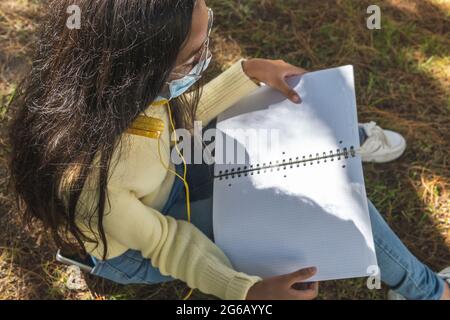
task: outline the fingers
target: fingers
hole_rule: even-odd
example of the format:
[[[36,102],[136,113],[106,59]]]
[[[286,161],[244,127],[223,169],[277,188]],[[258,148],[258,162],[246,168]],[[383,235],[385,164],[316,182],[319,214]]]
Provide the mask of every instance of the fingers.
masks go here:
[[[300,97],[295,90],[292,89],[287,83],[284,78],[282,79],[278,79],[274,85],[274,87],[278,90],[290,100],[295,103],[301,103],[302,101]]]
[[[294,76],[298,75],[302,75],[308,72],[304,69],[290,64],[286,64],[286,77]]]
[[[310,278],[316,274],[318,268],[312,267],[311,268],[301,269],[288,275],[287,275],[289,282],[290,286],[289,293],[293,299],[302,300],[311,300],[317,297],[319,285],[318,282],[307,283],[303,283],[301,290],[294,288],[295,284],[298,284]]]
[[[273,88],[279,91],[291,101],[298,104],[302,102],[301,98],[297,92],[290,87],[286,81],[287,77],[302,75],[307,72],[306,70],[288,63],[282,60],[253,59],[245,63],[244,72],[249,76],[267,84]]]
[[[305,281],[306,280],[310,278],[314,275],[316,274],[317,270],[315,267],[313,267],[309,268],[301,269],[290,274],[285,275],[281,276],[286,283],[287,286],[290,287],[296,283]]]
[[[293,76],[302,75],[307,71],[303,69],[285,62],[282,59],[277,62],[283,66],[281,68],[282,72],[277,76],[279,77],[275,83],[275,87],[280,91],[290,100],[295,103],[300,103],[302,102],[301,98],[296,91],[291,88],[286,82],[286,78]]]
[[[311,300],[316,298],[318,294],[319,290],[319,284],[318,282],[314,282],[312,283],[308,283],[308,284],[307,288],[302,290],[290,289],[290,293],[292,297],[293,298],[299,300]]]
[[[272,277],[258,282],[251,287],[247,295],[247,299],[255,299],[262,300],[269,299],[298,300],[310,300],[315,298],[318,293],[318,282],[305,282],[317,272],[316,268],[312,267],[299,270],[295,272],[285,275]]]

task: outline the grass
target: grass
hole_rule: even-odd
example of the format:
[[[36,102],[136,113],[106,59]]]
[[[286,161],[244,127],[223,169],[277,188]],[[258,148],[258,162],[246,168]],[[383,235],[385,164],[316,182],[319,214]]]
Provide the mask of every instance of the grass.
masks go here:
[[[370,31],[365,27],[366,8],[375,1],[357,0],[316,1],[298,0],[209,0],[207,4],[215,10],[214,48],[215,60],[209,77],[216,75],[241,56],[254,57],[281,58],[310,70],[348,64],[355,65],[360,121],[374,120],[384,127],[401,132],[408,140],[408,149],[404,156],[396,162],[381,165],[365,164],[365,174],[369,196],[398,235],[417,257],[436,270],[448,265],[450,260],[450,205],[448,196],[450,177],[449,161],[450,139],[450,0],[390,0],[376,1],[382,12],[382,29]],[[56,249],[38,225],[29,230],[23,228],[12,206],[11,195],[6,186],[8,145],[4,135],[8,120],[7,107],[19,78],[24,76],[29,65],[37,25],[41,15],[39,0],[3,0],[0,4],[0,251],[0,299],[180,299],[188,290],[181,282],[159,286],[120,286],[85,275],[86,285],[82,290],[67,290],[66,282],[70,275],[67,268],[54,262],[53,256]],[[321,285],[320,299],[382,299],[386,297],[386,289],[370,291],[366,289],[365,280],[329,281]],[[202,299],[212,298],[196,292],[193,298]]]

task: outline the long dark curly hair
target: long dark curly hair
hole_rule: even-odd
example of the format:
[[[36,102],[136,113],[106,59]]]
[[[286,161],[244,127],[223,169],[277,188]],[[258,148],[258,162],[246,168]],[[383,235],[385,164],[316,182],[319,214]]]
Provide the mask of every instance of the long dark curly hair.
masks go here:
[[[17,90],[11,106],[13,120],[10,127],[11,159],[10,163],[11,183],[17,196],[17,203],[26,223],[32,223],[37,219],[43,222],[58,246],[64,249],[86,254],[85,241],[103,245],[103,259],[107,256],[107,246],[103,223],[107,194],[106,189],[114,150],[122,147],[121,135],[127,130],[140,113],[147,109],[161,91],[191,30],[192,18],[196,0],[57,0],[48,2],[47,14],[42,25],[30,74],[24,80]],[[84,219],[95,236],[87,236],[79,227],[76,209],[84,184],[93,169],[98,169],[98,184],[99,198],[93,211],[82,213]],[[186,127],[192,124],[201,89],[199,84],[194,91],[194,99],[180,99],[174,102],[174,115],[178,126]],[[77,5],[82,11],[81,29],[71,29],[67,27],[67,7]]]

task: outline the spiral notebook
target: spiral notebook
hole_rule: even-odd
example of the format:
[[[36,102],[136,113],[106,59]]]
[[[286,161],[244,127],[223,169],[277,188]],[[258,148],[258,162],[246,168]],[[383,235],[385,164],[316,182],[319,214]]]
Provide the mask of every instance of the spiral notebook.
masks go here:
[[[310,73],[289,79],[289,83],[300,95],[303,101],[300,105],[292,103],[279,93],[268,87],[262,87],[255,93],[241,101],[220,116],[217,125],[219,133],[216,138],[214,182],[213,223],[215,242],[229,258],[235,269],[249,274],[267,277],[289,273],[305,267],[316,266],[319,272],[308,281],[318,281],[369,276],[377,265],[363,175],[362,162],[358,152],[360,147],[353,70],[353,66],[344,66]]]

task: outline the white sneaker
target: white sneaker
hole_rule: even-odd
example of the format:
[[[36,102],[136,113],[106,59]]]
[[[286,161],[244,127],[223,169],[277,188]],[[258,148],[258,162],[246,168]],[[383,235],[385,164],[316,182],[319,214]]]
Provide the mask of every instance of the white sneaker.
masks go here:
[[[450,286],[450,267],[447,267],[439,273],[438,272],[438,276],[445,280]],[[397,293],[392,290],[389,290],[388,295],[388,300],[407,300],[403,296]]]
[[[367,138],[363,145],[361,146],[360,153],[364,162],[370,162],[383,163],[392,161],[398,159],[404,152],[406,148],[406,140],[398,133],[380,128],[376,123],[372,121],[373,122],[362,124],[367,136]]]

